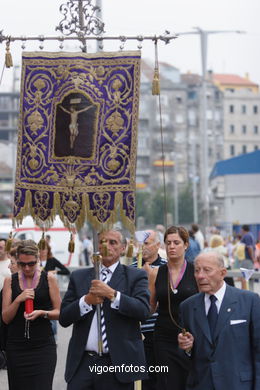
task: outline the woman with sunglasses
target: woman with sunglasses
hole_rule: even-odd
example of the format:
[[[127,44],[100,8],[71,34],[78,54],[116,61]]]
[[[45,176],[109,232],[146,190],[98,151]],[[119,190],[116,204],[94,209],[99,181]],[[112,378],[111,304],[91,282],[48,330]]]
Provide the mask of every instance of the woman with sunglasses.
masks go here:
[[[41,271],[39,264],[38,246],[33,240],[24,240],[17,246],[17,256],[18,272],[5,279],[3,291],[3,308],[2,312],[3,320],[8,326],[8,332],[6,348],[9,389],[16,390],[25,388],[28,390],[51,390],[57,357],[56,350],[56,346],[50,322],[51,319],[58,319],[60,311],[60,306],[61,300],[57,280],[53,274]]]

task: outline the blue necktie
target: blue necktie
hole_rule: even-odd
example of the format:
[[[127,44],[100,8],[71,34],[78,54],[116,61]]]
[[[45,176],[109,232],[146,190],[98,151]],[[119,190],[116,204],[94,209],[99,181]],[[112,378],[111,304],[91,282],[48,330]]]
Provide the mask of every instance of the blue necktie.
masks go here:
[[[218,312],[217,308],[216,303],[217,298],[213,295],[212,295],[209,297],[211,301],[211,305],[209,309],[208,314],[207,316],[210,330],[212,339],[214,338],[214,333],[217,321],[218,316]]]

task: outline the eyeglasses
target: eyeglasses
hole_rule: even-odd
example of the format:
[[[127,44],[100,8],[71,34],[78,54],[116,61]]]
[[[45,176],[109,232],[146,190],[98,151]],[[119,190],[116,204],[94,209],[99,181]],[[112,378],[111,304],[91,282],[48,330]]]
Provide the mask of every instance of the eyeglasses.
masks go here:
[[[22,267],[26,267],[27,266],[32,267],[36,265],[37,263],[37,261],[25,262],[17,261],[17,264]]]

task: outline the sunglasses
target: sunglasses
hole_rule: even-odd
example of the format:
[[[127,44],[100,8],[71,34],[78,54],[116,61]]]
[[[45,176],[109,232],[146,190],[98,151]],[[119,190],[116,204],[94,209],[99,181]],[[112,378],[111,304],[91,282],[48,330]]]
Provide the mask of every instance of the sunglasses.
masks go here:
[[[32,267],[36,265],[37,263],[37,261],[25,262],[17,261],[17,264],[22,267],[26,267],[27,266]]]

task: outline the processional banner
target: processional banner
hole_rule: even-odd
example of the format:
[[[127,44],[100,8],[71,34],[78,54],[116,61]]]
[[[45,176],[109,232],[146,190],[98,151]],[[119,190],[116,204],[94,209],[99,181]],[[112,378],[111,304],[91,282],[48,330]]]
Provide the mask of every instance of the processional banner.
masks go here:
[[[92,54],[80,53],[53,53],[45,52],[23,53],[22,64],[22,76],[20,102],[20,112],[14,204],[14,221],[18,224],[22,222],[24,216],[31,214],[37,225],[48,228],[58,213],[65,226],[81,228],[85,221],[89,221],[95,228],[99,229],[115,221],[119,210],[124,224],[130,231],[134,231],[135,217],[135,181],[140,72],[140,51],[103,53]]]

